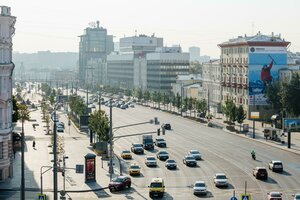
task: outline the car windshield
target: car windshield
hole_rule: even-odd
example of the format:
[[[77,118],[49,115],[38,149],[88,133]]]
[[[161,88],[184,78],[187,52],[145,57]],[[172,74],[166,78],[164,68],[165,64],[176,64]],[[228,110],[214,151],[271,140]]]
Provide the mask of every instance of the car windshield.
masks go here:
[[[134,144],[134,147],[142,147],[142,145],[140,144]]]
[[[160,154],[169,154],[165,151],[160,151],[159,155]]]
[[[281,194],[279,193],[272,193],[271,196],[274,197],[281,197]]]
[[[134,169],[140,169],[140,167],[136,165],[133,165],[129,168]]]
[[[166,162],[171,163],[176,163],[175,160],[169,160]]]
[[[155,160],[155,157],[147,157],[147,160]]]
[[[118,177],[114,179],[113,178],[113,182],[123,182],[124,179],[119,177]]]
[[[200,154],[199,151],[194,150],[190,152],[192,153],[190,154]]]
[[[163,139],[155,139],[158,141],[166,141]]]
[[[151,188],[155,188],[162,187],[162,183],[156,182],[152,183],[150,185]]]
[[[123,153],[130,153],[130,151],[128,150],[124,150]]]
[[[195,183],[195,187],[205,187],[205,183]]]
[[[226,176],[224,175],[220,175],[216,176],[216,179],[226,179]]]
[[[187,155],[186,160],[194,160],[196,159],[192,156],[188,156]]]

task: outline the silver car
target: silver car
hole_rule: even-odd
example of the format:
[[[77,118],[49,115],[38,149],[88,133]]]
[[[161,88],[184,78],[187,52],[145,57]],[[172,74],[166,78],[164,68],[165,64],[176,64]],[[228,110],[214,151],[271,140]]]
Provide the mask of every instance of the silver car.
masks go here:
[[[145,159],[145,163],[148,167],[151,166],[155,166],[153,167],[157,166],[157,161],[155,157],[153,156],[146,156]]]
[[[222,187],[220,186],[224,187],[228,187],[228,181],[226,175],[223,173],[219,173],[215,174],[214,178],[214,182],[216,187]]]
[[[201,160],[202,158],[202,157],[201,153],[197,150],[190,150],[189,153],[189,155],[191,155],[197,160]]]
[[[194,183],[193,190],[194,195],[201,195],[199,194],[206,195],[207,193],[207,187],[204,181],[197,181]]]

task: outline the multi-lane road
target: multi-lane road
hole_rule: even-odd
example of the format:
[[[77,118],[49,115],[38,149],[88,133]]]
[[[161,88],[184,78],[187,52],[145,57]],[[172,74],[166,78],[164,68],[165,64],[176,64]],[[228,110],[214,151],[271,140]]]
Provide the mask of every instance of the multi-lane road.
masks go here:
[[[147,167],[144,163],[144,159],[145,155],[150,155],[155,155],[160,148],[155,147],[155,151],[145,151],[144,155],[137,155],[133,155],[133,159],[128,161],[122,161],[126,172],[126,166],[132,163],[138,163],[141,167],[142,176],[138,177],[132,177],[133,184],[133,191],[128,191],[134,196],[148,199],[148,186],[152,177],[161,177],[165,180],[166,188],[165,199],[198,199],[193,194],[192,184],[197,180],[202,180],[206,182],[209,192],[206,198],[220,200],[231,199],[234,190],[237,196],[245,192],[245,181],[247,185],[246,192],[250,194],[253,200],[262,200],[267,199],[267,193],[273,191],[278,191],[283,193],[283,199],[293,199],[291,194],[300,193],[300,156],[283,150],[250,140],[236,136],[219,129],[210,128],[198,122],[193,121],[171,114],[141,106],[134,107],[124,110],[117,108],[113,108],[113,127],[147,121],[157,116],[161,123],[171,123],[173,129],[162,136],[166,139],[168,148],[164,149],[169,152],[170,158],[176,159],[178,166],[178,170],[167,170],[164,165],[164,162],[158,160],[158,166],[154,168]],[[269,177],[267,181],[256,180],[252,173],[253,168],[257,166],[262,166],[268,168],[268,163],[272,160],[281,160],[284,165],[284,173],[274,173],[268,169]],[[190,149],[198,149],[202,154],[203,160],[198,161],[198,167],[187,167],[181,161]],[[120,129],[114,133],[115,135],[132,134],[151,131],[155,131],[158,127],[150,124],[137,126]],[[114,150],[116,154],[120,154],[121,150],[130,149],[132,142],[139,142],[139,136],[134,136],[117,139],[114,144]],[[229,188],[218,188],[214,186],[213,179],[214,173],[222,172],[227,175],[229,182]],[[257,161],[252,160],[250,153],[253,149],[256,151]],[[108,107],[102,106],[102,108],[108,112]],[[158,137],[154,133],[153,138]]]

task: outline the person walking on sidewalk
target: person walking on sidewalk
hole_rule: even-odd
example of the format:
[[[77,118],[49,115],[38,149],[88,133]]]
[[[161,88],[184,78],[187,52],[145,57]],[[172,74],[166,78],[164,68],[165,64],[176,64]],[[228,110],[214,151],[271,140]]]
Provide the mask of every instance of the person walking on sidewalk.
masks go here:
[[[35,149],[35,148],[36,143],[34,139],[33,141],[33,145],[32,143],[33,149]]]

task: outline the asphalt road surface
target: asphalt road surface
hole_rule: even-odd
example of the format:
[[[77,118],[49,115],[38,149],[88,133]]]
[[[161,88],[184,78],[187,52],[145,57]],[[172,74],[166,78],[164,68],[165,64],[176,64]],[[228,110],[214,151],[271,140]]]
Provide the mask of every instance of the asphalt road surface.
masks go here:
[[[219,129],[210,128],[198,122],[193,121],[171,114],[141,106],[124,110],[113,107],[113,127],[147,121],[157,116],[161,123],[169,123],[173,126],[171,131],[166,131],[166,135],[162,136],[167,140],[167,150],[171,158],[176,160],[178,165],[178,169],[173,171],[165,168],[163,161],[158,161],[158,166],[154,168],[147,167],[144,163],[144,159],[145,155],[153,155],[161,148],[155,147],[155,151],[145,151],[144,155],[137,155],[133,154],[133,159],[128,161],[123,160],[123,165],[125,169],[132,163],[138,163],[141,167],[142,176],[138,177],[132,177],[134,192],[146,199],[148,198],[148,186],[152,177],[161,177],[165,180],[166,190],[165,199],[194,199],[201,198],[193,195],[192,184],[198,180],[202,180],[206,182],[209,191],[206,199],[214,199],[218,200],[229,199],[233,196],[233,190],[238,197],[245,192],[245,183],[247,184],[246,191],[255,200],[262,200],[267,199],[267,193],[273,191],[278,191],[283,193],[283,199],[287,200],[292,199],[292,195],[300,191],[300,156],[292,153],[230,134]],[[284,165],[284,172],[280,174],[268,170],[269,176],[268,180],[257,180],[252,174],[253,168],[260,166],[268,168],[268,163],[272,160],[281,160]],[[114,132],[114,136],[132,134],[157,130],[158,126],[147,124],[146,125],[136,126],[120,129]],[[201,153],[204,160],[198,161],[198,167],[187,167],[181,161],[190,149],[198,149]],[[117,139],[114,144],[114,151],[118,156],[122,150],[130,149],[132,142],[140,142],[140,136],[134,136]],[[220,172],[225,173],[229,181],[229,188],[216,188],[213,181],[214,174]],[[252,160],[250,153],[253,149],[256,151],[257,161]],[[103,106],[102,109],[104,109],[109,113],[108,107]],[[157,138],[156,133],[152,137]]]

